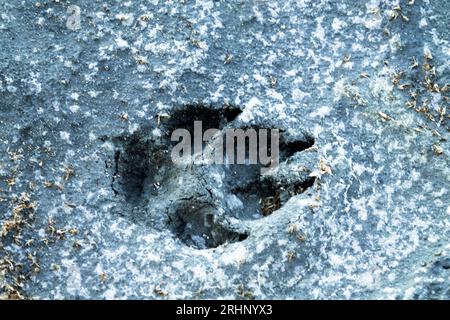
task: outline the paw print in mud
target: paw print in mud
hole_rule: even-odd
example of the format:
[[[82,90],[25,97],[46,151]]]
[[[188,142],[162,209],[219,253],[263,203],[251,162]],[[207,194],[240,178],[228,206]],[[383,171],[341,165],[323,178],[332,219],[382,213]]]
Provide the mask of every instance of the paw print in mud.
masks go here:
[[[277,136],[274,131],[256,127],[240,126],[239,117],[240,109],[227,106],[219,110],[204,106],[194,105],[184,107],[168,115],[159,115],[157,123],[132,135],[113,138],[116,149],[114,158],[110,167],[111,187],[118,199],[116,211],[138,223],[144,223],[160,231],[170,230],[177,239],[188,246],[197,249],[209,249],[228,243],[242,241],[251,236],[252,222],[275,213],[293,196],[303,193],[314,184],[315,179],[309,176],[316,162],[312,152],[314,140],[305,134],[298,138],[290,138],[282,129]],[[231,129],[241,129],[246,135],[242,140],[226,137]],[[198,139],[197,124],[201,124],[201,139]],[[278,152],[278,161],[273,157]],[[174,160],[174,155],[181,156]]]

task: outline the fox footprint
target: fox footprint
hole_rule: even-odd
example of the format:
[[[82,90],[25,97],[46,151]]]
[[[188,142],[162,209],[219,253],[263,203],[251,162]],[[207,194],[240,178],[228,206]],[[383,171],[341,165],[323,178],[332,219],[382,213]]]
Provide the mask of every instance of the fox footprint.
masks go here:
[[[172,132],[177,129],[183,129],[194,138],[194,121],[201,121],[203,131],[210,129],[218,129],[216,136],[222,137],[229,128],[253,129],[257,132],[264,127],[242,125],[239,119],[240,109],[227,106],[218,110],[204,106],[194,105],[185,107],[168,115],[158,115],[158,124],[153,127],[144,128],[131,136],[116,137],[113,141],[116,147],[114,158],[110,161],[111,187],[120,202],[120,207],[116,210],[137,222],[143,222],[161,231],[170,230],[177,239],[189,247],[197,249],[211,249],[227,243],[242,241],[250,237],[252,222],[275,213],[279,209],[292,197],[304,192],[314,184],[315,179],[310,176],[311,170],[316,163],[313,151],[314,139],[307,135],[291,137],[281,130],[279,137],[279,164],[272,174],[260,174],[269,165],[249,161],[250,147],[246,139],[245,164],[235,164],[225,156],[221,164],[197,164],[194,160],[198,155],[191,151],[187,158],[193,161],[175,162],[171,153],[176,142],[171,141]],[[210,145],[210,141],[202,141],[203,153]],[[268,154],[275,150],[268,147]],[[259,144],[258,148],[267,147]]]

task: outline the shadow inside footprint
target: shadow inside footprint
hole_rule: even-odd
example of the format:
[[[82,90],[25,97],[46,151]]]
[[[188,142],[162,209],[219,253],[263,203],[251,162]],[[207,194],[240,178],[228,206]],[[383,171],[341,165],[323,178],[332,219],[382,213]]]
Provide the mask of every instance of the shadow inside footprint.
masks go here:
[[[281,208],[291,197],[304,192],[314,184],[315,178],[309,178],[303,179],[289,183],[278,181],[276,175],[273,177],[265,177],[261,175],[262,164],[246,165],[233,164],[224,167],[227,187],[230,192],[226,201],[227,208],[234,213],[233,216],[246,220],[251,220],[258,219],[270,215],[275,211]],[[309,137],[297,140],[293,139],[287,141],[282,134],[280,141],[279,148],[279,162],[282,163],[290,160],[296,153],[301,152],[313,146],[315,142],[313,138]],[[269,148],[268,153],[272,152]]]
[[[234,179],[229,179],[229,188],[231,192],[228,196],[226,203],[227,203],[228,209],[235,212],[234,216],[238,217],[245,220],[254,220],[271,215],[275,211],[279,209],[292,197],[302,193],[314,185],[315,178],[311,178],[290,184],[277,183],[275,180],[268,178],[263,179],[259,174],[259,168],[238,168],[237,165],[229,169],[229,177],[234,177]],[[246,177],[249,177],[248,172],[254,171],[253,179],[240,180],[243,176],[238,173],[243,170],[247,171]]]
[[[174,210],[169,210],[169,227],[174,234],[185,244],[191,247],[199,249],[205,249],[214,248],[226,243],[236,242],[244,240],[249,236],[245,233],[234,231],[217,222],[217,218],[216,209],[209,204],[197,202],[195,200],[186,202]]]
[[[305,191],[314,184],[314,178],[290,178],[288,182],[276,176],[261,176],[263,165],[248,161],[250,150],[250,137],[244,138],[245,164],[233,164],[237,161],[230,161],[229,154],[225,152],[222,164],[203,164],[197,165],[177,164],[171,161],[171,153],[174,143],[171,139],[171,133],[177,129],[184,129],[194,136],[194,121],[201,121],[203,132],[209,129],[218,129],[219,136],[225,133],[227,128],[232,128],[235,120],[242,111],[238,108],[226,106],[220,110],[200,105],[189,105],[174,112],[163,120],[159,119],[156,127],[143,129],[131,135],[114,138],[116,149],[112,163],[112,190],[131,206],[130,219],[148,224],[169,229],[178,240],[189,247],[197,249],[211,249],[227,243],[243,241],[249,236],[248,225],[251,221],[263,218],[278,210],[292,197]],[[315,140],[311,138],[293,139],[287,140],[281,134],[279,148],[280,163],[288,162],[295,154],[313,146]],[[233,157],[237,155],[237,143],[231,142],[234,149]],[[258,131],[258,127],[246,127],[241,130],[251,129]],[[203,149],[209,142],[203,141]],[[271,154],[270,148],[266,146],[267,152]],[[224,148],[228,146],[223,138]],[[154,131],[162,133],[155,136]],[[271,146],[270,137],[267,145]],[[126,206],[121,211],[127,211]],[[235,218],[232,223],[229,218]]]
[[[127,202],[135,205],[147,202],[149,196],[157,196],[161,185],[167,177],[167,173],[171,167],[169,152],[169,148],[155,139],[149,138],[149,135],[140,131],[128,137],[117,137],[115,143],[121,147],[116,148],[114,157],[111,187],[116,195],[121,194]]]

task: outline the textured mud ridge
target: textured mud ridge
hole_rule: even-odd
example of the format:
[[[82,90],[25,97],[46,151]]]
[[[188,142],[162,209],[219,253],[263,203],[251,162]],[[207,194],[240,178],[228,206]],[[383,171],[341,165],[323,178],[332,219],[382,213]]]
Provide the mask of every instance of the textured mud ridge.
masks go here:
[[[202,121],[203,130],[212,129],[237,128],[232,124],[242,111],[238,108],[226,106],[219,110],[201,105],[188,105],[163,118],[156,127],[144,128],[129,136],[123,136],[113,139],[116,147],[109,172],[111,176],[111,188],[118,199],[121,212],[130,211],[129,218],[155,227],[153,221],[162,219],[164,223],[158,228],[166,228],[185,245],[198,249],[214,248],[224,244],[243,241],[249,237],[251,225],[243,225],[240,221],[251,221],[261,219],[272,214],[278,210],[293,196],[303,193],[314,184],[315,177],[287,183],[277,180],[277,175],[262,176],[260,171],[262,164],[236,164],[178,165],[173,162],[170,155],[175,142],[171,140],[171,133],[176,129],[185,129],[194,137],[194,121]],[[314,139],[309,137],[302,140],[288,139],[282,131],[280,142],[280,163],[289,162],[292,156],[314,146]],[[219,183],[213,179],[218,175],[224,178]],[[229,222],[228,217],[237,219],[233,224]],[[243,130],[261,128],[244,126]],[[209,143],[205,141],[204,148]]]

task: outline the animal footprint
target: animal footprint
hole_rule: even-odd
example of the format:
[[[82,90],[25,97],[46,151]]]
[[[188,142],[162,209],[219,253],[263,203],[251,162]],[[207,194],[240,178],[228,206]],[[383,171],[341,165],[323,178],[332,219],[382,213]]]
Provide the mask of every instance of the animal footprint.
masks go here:
[[[184,129],[194,137],[194,121],[201,121],[203,131],[210,129],[218,129],[218,135],[223,136],[228,128],[239,126],[240,109],[228,107],[218,110],[204,106],[185,106],[162,120],[158,119],[158,126],[145,128],[130,136],[117,137],[113,140],[116,148],[110,171],[111,175],[111,187],[118,198],[117,211],[135,221],[146,224],[161,231],[170,230],[176,238],[187,246],[197,249],[205,249],[214,248],[226,243],[242,241],[249,237],[252,222],[270,215],[282,207],[291,197],[304,192],[314,184],[315,179],[309,176],[315,161],[308,150],[314,145],[314,139],[307,137],[292,139],[281,130],[279,145],[279,165],[275,174],[261,175],[262,164],[248,163],[249,152],[244,153],[247,164],[227,164],[233,161],[225,158],[222,164],[195,164],[194,159],[199,156],[192,152],[188,155],[192,161],[173,162],[171,156],[172,149],[178,143],[171,141],[171,134],[176,129]],[[203,141],[203,150],[208,148],[210,141]],[[299,161],[303,164],[300,168],[296,165]],[[262,128],[251,127],[257,131]],[[241,127],[246,131],[249,127]]]

